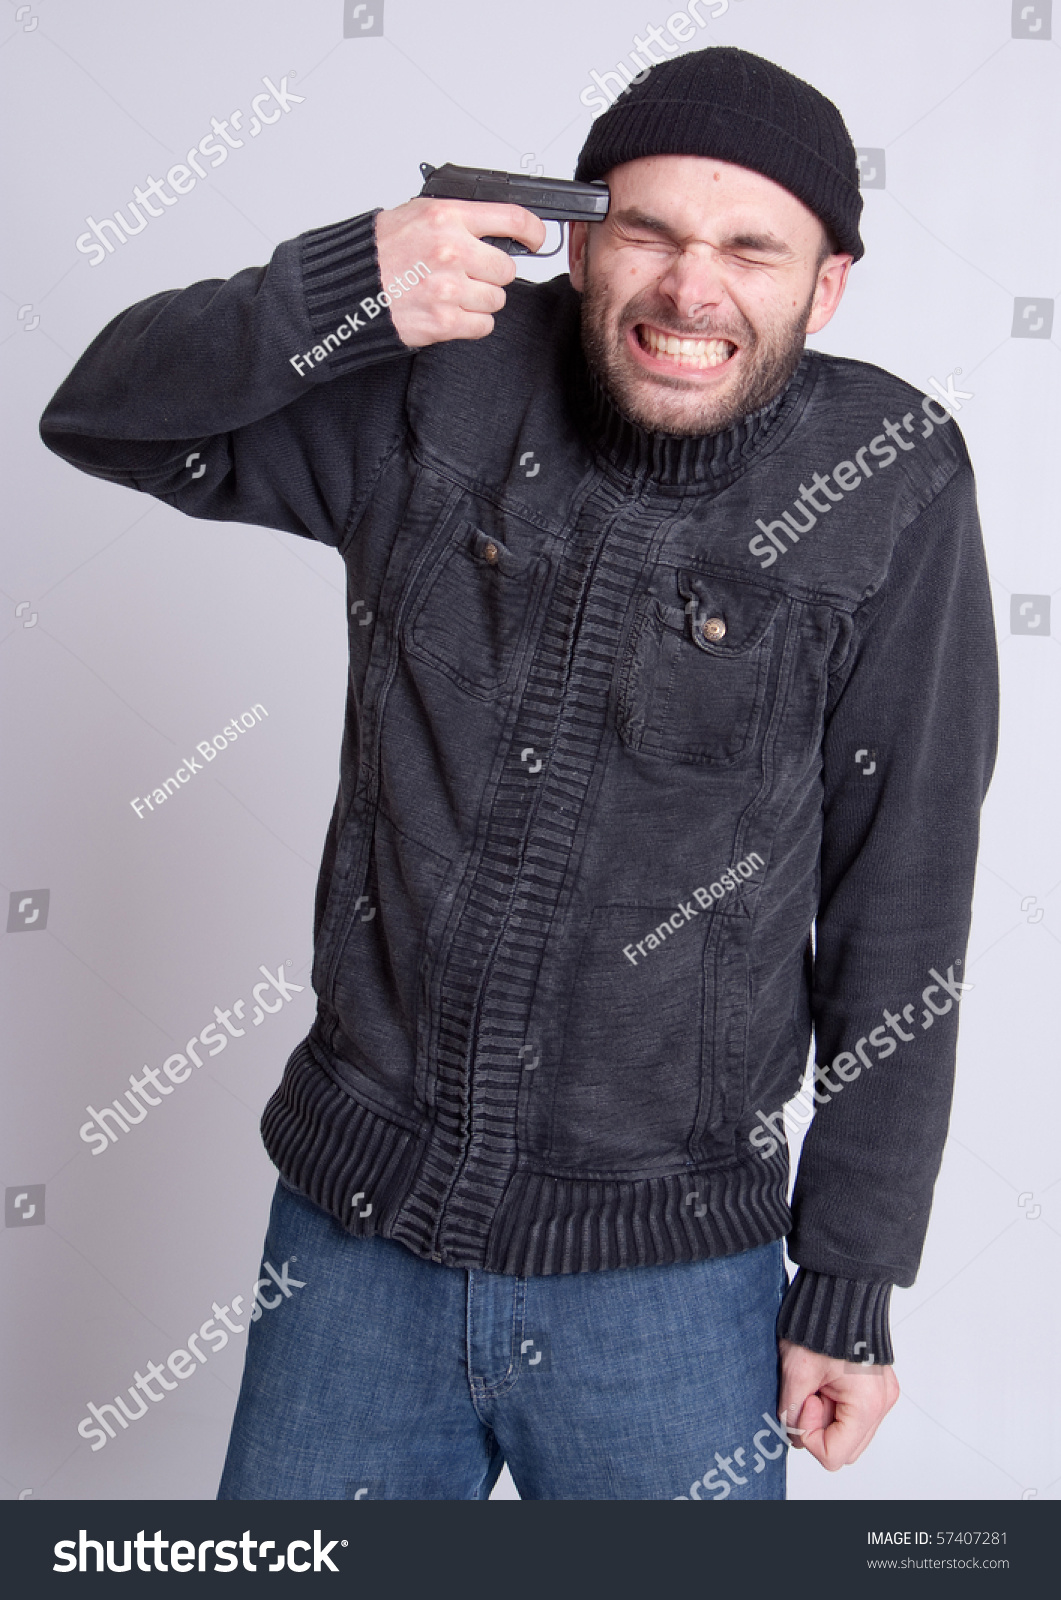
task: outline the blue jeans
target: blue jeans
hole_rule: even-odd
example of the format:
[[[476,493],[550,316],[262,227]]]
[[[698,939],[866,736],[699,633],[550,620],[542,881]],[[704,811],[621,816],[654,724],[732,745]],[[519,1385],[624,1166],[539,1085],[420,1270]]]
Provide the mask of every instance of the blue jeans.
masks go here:
[[[529,1278],[450,1268],[423,1260],[394,1240],[350,1237],[328,1214],[280,1181],[275,1192],[264,1256],[276,1273],[260,1283],[264,1311],[252,1325],[219,1500],[487,1499],[504,1463],[525,1499],[784,1499],[786,1447],[775,1419],[778,1377],[775,1321],[785,1283],[780,1242],[714,1260]]]

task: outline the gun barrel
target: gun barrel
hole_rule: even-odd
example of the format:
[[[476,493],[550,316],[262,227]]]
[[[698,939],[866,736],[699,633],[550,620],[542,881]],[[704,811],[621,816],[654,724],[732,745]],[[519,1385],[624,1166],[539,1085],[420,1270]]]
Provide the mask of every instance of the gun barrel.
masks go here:
[[[450,198],[522,205],[544,219],[560,221],[578,220],[601,221],[607,214],[610,197],[607,185],[598,181],[587,183],[493,170],[462,167],[451,163],[435,169],[424,163],[421,168],[426,178],[420,194],[427,197]]]

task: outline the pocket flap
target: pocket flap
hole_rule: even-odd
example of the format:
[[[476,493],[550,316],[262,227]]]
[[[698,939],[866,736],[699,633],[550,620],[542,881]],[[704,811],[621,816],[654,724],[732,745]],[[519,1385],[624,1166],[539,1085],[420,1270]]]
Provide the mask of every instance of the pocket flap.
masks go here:
[[[723,578],[690,570],[680,570],[677,574],[677,588],[684,605],[681,629],[703,651],[722,656],[732,656],[748,651],[760,643],[775,616],[781,601],[780,593],[744,583],[739,579]],[[677,615],[667,626],[676,626]]]
[[[544,556],[535,552],[520,554],[500,538],[462,519],[426,574],[418,593],[412,599],[402,634],[409,655],[430,664],[474,697],[488,698],[507,688],[515,678],[530,629],[534,621],[547,564]]]
[[[463,526],[462,542],[467,550],[486,568],[492,568],[506,577],[518,577],[532,570],[537,564],[537,558],[533,556],[521,557],[494,535],[490,535],[472,524],[466,522]]]

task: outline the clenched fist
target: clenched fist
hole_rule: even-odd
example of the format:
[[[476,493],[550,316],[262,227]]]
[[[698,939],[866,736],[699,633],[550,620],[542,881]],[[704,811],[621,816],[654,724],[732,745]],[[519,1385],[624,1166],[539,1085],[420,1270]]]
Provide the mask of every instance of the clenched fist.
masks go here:
[[[808,1450],[829,1472],[856,1461],[868,1445],[882,1420],[899,1398],[899,1385],[891,1366],[859,1366],[821,1354],[781,1338],[781,1380],[778,1416],[789,1432],[797,1436],[791,1440],[794,1447]]]
[[[534,252],[543,245],[547,232],[544,222],[526,208],[516,205],[417,197],[396,208],[379,212],[374,226],[383,289],[421,261],[430,269],[428,276],[393,300],[390,309],[395,329],[403,343],[414,349],[453,339],[480,339],[493,332],[495,314],[506,304],[505,288],[516,276],[516,264],[504,251],[483,242],[482,235],[516,238]]]

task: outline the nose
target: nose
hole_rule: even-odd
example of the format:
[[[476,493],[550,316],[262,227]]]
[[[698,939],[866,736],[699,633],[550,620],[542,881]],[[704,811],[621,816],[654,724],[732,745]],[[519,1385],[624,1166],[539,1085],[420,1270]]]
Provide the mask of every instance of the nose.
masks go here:
[[[659,290],[671,303],[678,317],[684,320],[691,320],[717,310],[727,296],[722,274],[713,254],[682,251],[659,281]]]

